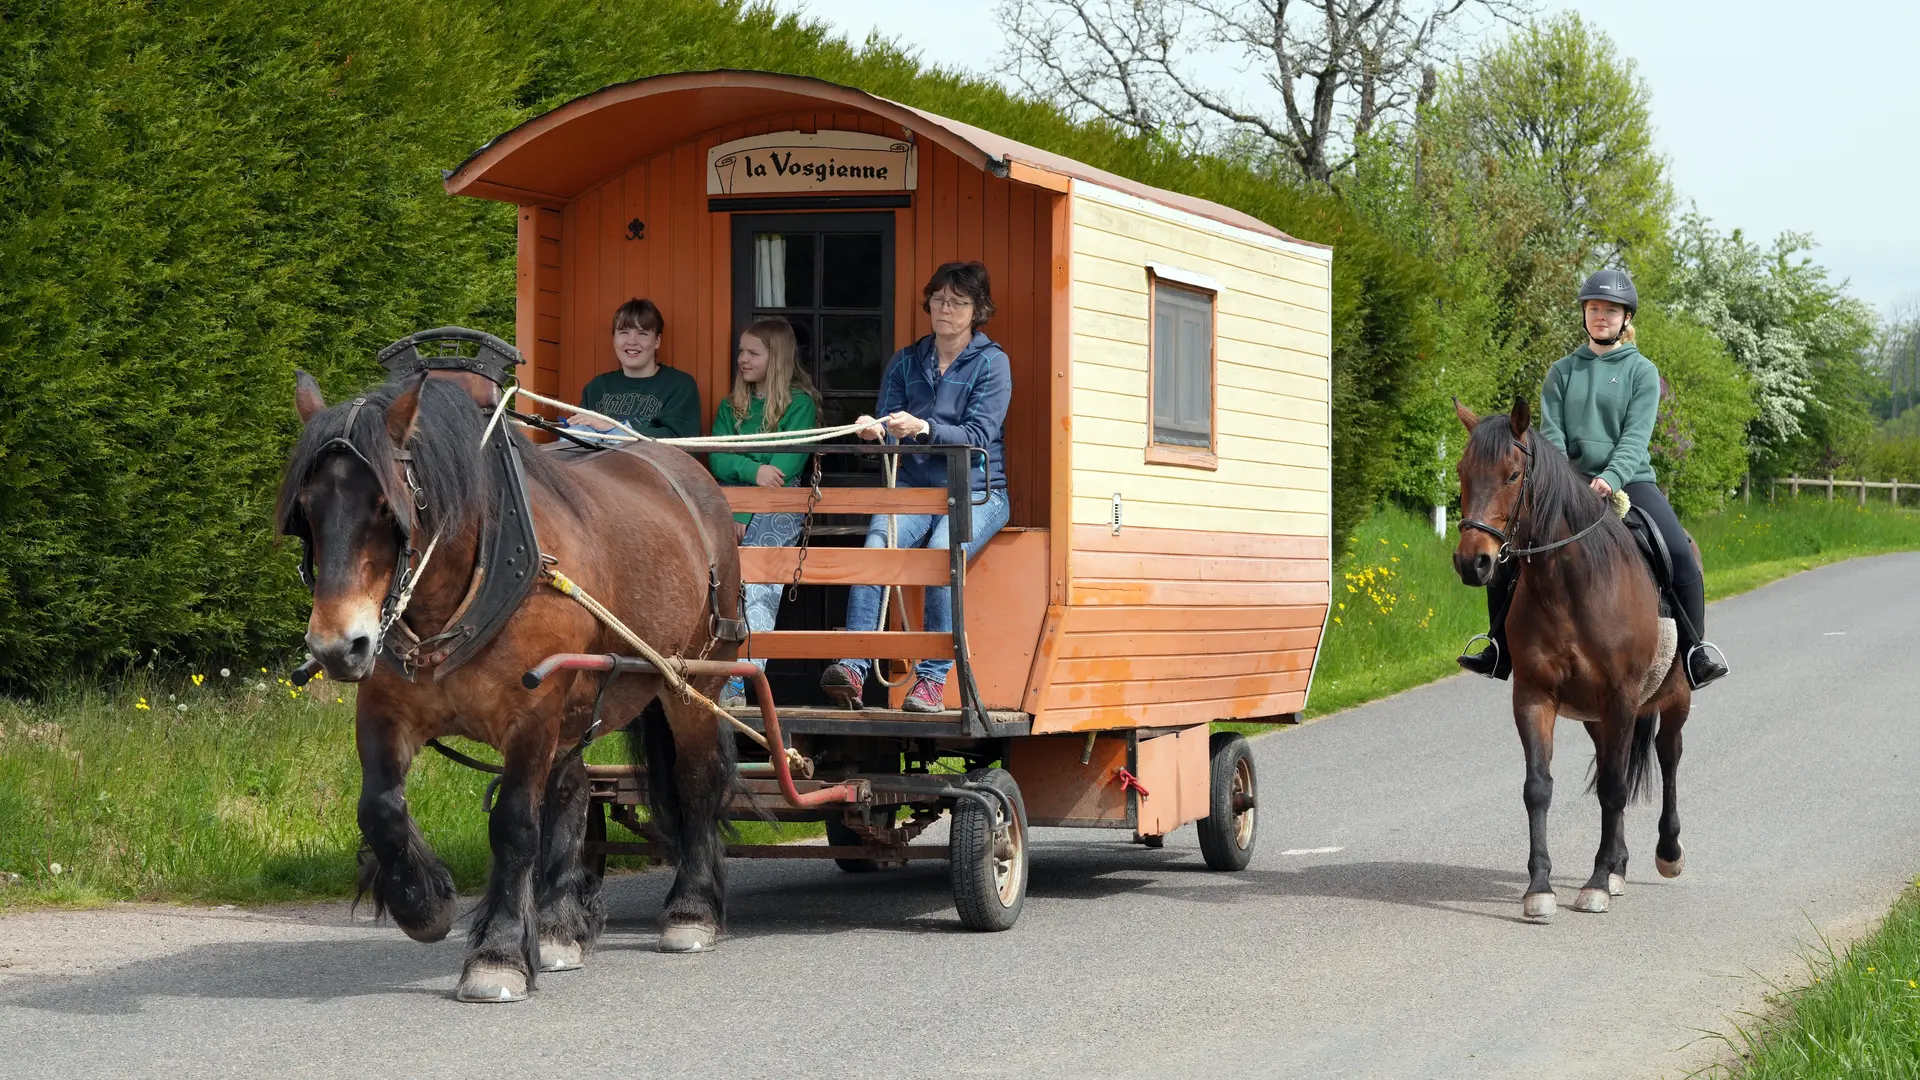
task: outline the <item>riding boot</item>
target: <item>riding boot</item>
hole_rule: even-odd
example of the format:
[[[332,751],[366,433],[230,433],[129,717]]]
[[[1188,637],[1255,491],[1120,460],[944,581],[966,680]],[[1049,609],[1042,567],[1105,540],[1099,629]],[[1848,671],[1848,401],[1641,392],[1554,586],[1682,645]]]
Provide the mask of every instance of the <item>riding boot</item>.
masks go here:
[[[1487,586],[1489,617],[1489,629],[1486,634],[1478,635],[1468,643],[1468,650],[1457,658],[1458,664],[1467,671],[1490,678],[1506,680],[1511,673],[1512,663],[1507,644],[1505,629],[1506,614],[1513,588],[1513,579],[1506,566],[1501,566]],[[1471,650],[1474,643],[1482,640],[1488,643],[1486,647],[1476,652]]]
[[[1697,578],[1690,582],[1676,582],[1670,592],[1670,599],[1676,612],[1684,616],[1677,627],[1679,639],[1679,652],[1690,687],[1696,690],[1729,674],[1729,668],[1718,646],[1706,640],[1704,636],[1705,615],[1704,580]]]

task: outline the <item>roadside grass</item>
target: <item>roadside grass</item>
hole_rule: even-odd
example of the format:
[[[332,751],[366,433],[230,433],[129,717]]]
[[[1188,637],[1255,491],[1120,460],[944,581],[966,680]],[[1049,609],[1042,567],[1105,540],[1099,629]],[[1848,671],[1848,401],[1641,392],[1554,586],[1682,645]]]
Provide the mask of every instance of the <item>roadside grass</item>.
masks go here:
[[[351,895],[355,878],[359,779],[352,737],[352,689],[321,680],[298,692],[275,675],[258,670],[224,677],[214,672],[141,675],[108,687],[75,687],[32,702],[0,698],[0,909],[50,904],[83,905],[135,899],[254,904]],[[1335,569],[1335,607],[1313,690],[1311,715],[1323,715],[1449,675],[1461,644],[1486,626],[1484,595],[1461,585],[1450,568],[1452,543],[1415,515],[1388,510],[1359,530]],[[1691,524],[1706,556],[1710,597],[1723,597],[1812,566],[1860,555],[1920,547],[1920,516],[1807,501],[1797,506],[1743,508]],[[478,808],[488,777],[423,751],[408,780],[409,805],[430,843],[446,859],[462,891],[481,887],[488,860],[485,820]],[[819,825],[740,825],[743,843],[817,835]],[[622,759],[620,739],[597,744],[588,759],[608,763]]]
[[[257,671],[239,677],[137,678],[110,689],[73,689],[32,704],[0,697],[0,909],[51,904],[87,906],[127,899],[256,904],[352,895],[356,875],[358,772],[353,736],[352,689],[322,680],[299,692],[273,674]],[[408,776],[409,808],[464,893],[483,887],[489,859],[486,819],[479,807],[489,777],[427,751],[421,753]],[[741,843],[811,836],[819,826],[741,824]],[[624,738],[609,738],[590,749],[589,761],[610,764],[624,760]],[[498,760],[485,746],[462,746],[477,757]],[[614,867],[643,865],[639,858],[615,858]],[[629,838],[619,826],[610,824],[611,839]]]
[[[1775,992],[1780,1015],[1752,1017],[1729,1035],[1718,1035],[1737,1053],[1737,1062],[1710,1067],[1696,1076],[1748,1080],[1834,1080],[1859,1077],[1920,1078],[1920,880],[1898,900],[1880,927],[1839,954],[1830,946],[1809,960],[1806,984]]]

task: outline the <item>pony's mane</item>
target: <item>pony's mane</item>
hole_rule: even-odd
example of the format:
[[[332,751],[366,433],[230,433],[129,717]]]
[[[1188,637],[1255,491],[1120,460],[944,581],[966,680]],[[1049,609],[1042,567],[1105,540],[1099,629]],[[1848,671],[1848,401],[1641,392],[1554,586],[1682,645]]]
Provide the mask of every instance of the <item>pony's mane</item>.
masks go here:
[[[1599,514],[1600,525],[1573,545],[1597,564],[1629,556],[1634,549],[1628,532],[1610,506],[1596,498],[1586,479],[1575,469],[1564,453],[1536,429],[1531,429],[1526,443],[1533,453],[1529,469],[1531,479],[1531,510],[1521,510],[1521,533],[1512,537],[1515,547],[1535,546],[1564,538],[1592,525]],[[1482,420],[1471,432],[1464,455],[1470,469],[1491,474],[1500,470],[1514,443],[1510,418],[1498,413]]]
[[[295,498],[327,453],[326,446],[339,437],[349,442],[375,467],[389,503],[396,505],[411,497],[403,485],[396,486],[392,443],[386,429],[385,414],[396,398],[418,382],[421,386],[410,445],[414,475],[426,499],[427,529],[451,537],[469,529],[486,529],[493,525],[498,506],[489,456],[480,452],[481,438],[490,417],[465,390],[449,380],[414,375],[393,378],[361,396],[365,403],[348,431],[352,400],[336,403],[313,417],[303,428],[287,466],[276,507],[276,522],[286,522]],[[503,418],[508,436],[517,442],[528,479],[571,492],[573,483]]]

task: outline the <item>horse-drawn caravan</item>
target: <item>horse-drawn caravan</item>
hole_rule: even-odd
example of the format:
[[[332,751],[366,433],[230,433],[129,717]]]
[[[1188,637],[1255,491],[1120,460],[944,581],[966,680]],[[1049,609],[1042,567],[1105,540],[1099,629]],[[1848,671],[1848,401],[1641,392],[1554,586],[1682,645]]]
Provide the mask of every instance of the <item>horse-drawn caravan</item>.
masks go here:
[[[723,723],[700,707],[730,671],[755,679],[751,707],[732,711],[740,780],[718,815],[826,820],[830,844],[730,849],[732,856],[836,858],[848,870],[948,859],[963,922],[985,930],[1011,926],[1024,893],[1029,825],[1129,829],[1145,843],[1197,820],[1208,865],[1237,870],[1251,854],[1257,790],[1244,739],[1210,732],[1213,721],[1292,722],[1304,706],[1330,602],[1330,252],[1224,206],[1145,186],[956,122],[819,80],[752,72],[705,72],[641,79],[578,99],[500,136],[445,177],[448,191],[518,206],[518,385],[567,402],[607,363],[608,318],[629,297],[651,297],[667,319],[662,358],[697,381],[708,414],[730,385],[733,339],[751,319],[777,314],[792,322],[828,426],[871,412],[888,355],[930,331],[918,287],[940,263],[978,259],[991,271],[997,312],[985,329],[1010,359],[1013,392],[1004,427],[1008,522],[970,564],[958,552],[976,516],[966,446],[909,448],[948,457],[947,487],[888,487],[880,461],[903,447],[838,441],[785,446],[812,456],[804,484],[719,488],[733,512],[806,514],[808,526],[794,546],[709,549],[689,538],[687,604],[710,616],[692,637],[678,622],[649,637],[629,567],[600,567],[578,546],[541,572],[598,599],[618,617],[526,645],[521,713],[561,702],[546,791],[544,850],[582,839],[565,825],[583,798],[587,873],[610,852],[662,853],[679,866],[663,947],[710,945],[719,911],[690,899],[719,875],[691,864],[720,854],[689,795],[693,734]],[[951,656],[944,712],[903,710],[904,687],[870,684],[860,709],[828,707],[813,682],[828,660],[853,656],[892,662]],[[567,752],[588,728],[621,725],[657,692],[671,722],[645,767],[592,766],[572,791]],[[793,585],[776,630],[752,633],[737,655],[769,659],[767,678],[736,662],[717,628],[737,615],[738,580]],[[868,514],[947,514],[954,550],[857,548]],[[847,584],[898,585],[880,630],[844,630]],[[462,988],[514,996],[511,953],[481,943]],[[644,458],[688,487],[680,452],[646,444],[606,453],[548,447],[525,458]],[[952,632],[919,631],[924,587],[951,587]],[[541,965],[570,948],[564,920],[537,898]],[[538,497],[529,504],[541,554],[553,555],[548,535],[579,526]],[[558,627],[570,599],[539,589],[516,619]],[[411,370],[457,366],[461,349],[420,341]],[[487,738],[514,760],[513,734],[449,720],[433,730]],[[708,496],[681,490],[660,510],[698,521]],[[651,835],[644,845],[607,841],[604,814]],[[496,879],[483,918],[512,907],[496,850]],[[946,845],[910,843],[948,810],[953,816]],[[550,867],[533,871],[536,898],[570,888]],[[375,877],[375,895],[397,910],[403,891]],[[623,466],[634,484],[664,489],[644,468]],[[662,821],[667,786],[684,804]]]

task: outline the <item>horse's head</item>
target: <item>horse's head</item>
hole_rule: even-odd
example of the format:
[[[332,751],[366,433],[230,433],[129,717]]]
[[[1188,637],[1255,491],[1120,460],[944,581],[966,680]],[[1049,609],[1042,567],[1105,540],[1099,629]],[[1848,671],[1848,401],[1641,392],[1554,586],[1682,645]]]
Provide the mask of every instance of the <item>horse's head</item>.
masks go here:
[[[422,506],[402,451],[413,433],[423,385],[418,379],[401,389],[390,386],[329,409],[315,381],[303,371],[296,374],[295,405],[305,426],[279,493],[279,530],[303,541],[303,573],[314,593],[306,644],[329,678],[352,683],[370,675],[381,647],[383,606],[390,594],[403,554],[427,543],[421,534]]]
[[[1462,524],[1453,560],[1458,575],[1468,586],[1485,586],[1492,580],[1504,544],[1512,537],[1514,523],[1519,512],[1529,461],[1526,438],[1530,423],[1530,409],[1524,397],[1517,396],[1509,415],[1481,418],[1456,401],[1456,413],[1470,435],[1456,468],[1461,490]]]

